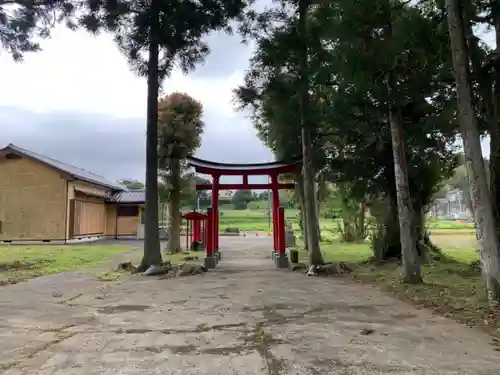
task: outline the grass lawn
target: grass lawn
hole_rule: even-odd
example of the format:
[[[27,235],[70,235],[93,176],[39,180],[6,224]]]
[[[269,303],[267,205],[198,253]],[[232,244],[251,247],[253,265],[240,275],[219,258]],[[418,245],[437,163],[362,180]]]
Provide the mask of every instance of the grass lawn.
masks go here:
[[[456,230],[467,229],[474,230],[475,228],[474,224],[462,221],[439,221],[431,220],[427,222],[427,228],[431,230],[435,229],[442,230]]]
[[[430,263],[422,266],[424,285],[407,285],[400,283],[400,266],[393,262],[380,265],[376,265],[366,262],[372,254],[368,244],[349,244],[337,242],[321,245],[325,261],[341,261],[349,264],[353,271],[353,275],[358,281],[373,284],[402,298],[418,305],[426,307],[471,326],[485,328],[500,337],[500,311],[491,311],[488,306],[485,297],[483,282],[479,271],[470,265],[479,259],[476,249],[476,241],[474,235],[443,235],[433,236],[432,240],[441,247],[444,254],[448,257],[447,261]],[[305,259],[307,254],[302,253],[300,258]]]
[[[113,245],[106,246],[89,244],[87,245],[33,245],[29,246],[21,245],[0,245],[0,282],[15,282],[24,280],[29,278],[71,270],[91,267],[123,252],[132,250],[132,247]]]

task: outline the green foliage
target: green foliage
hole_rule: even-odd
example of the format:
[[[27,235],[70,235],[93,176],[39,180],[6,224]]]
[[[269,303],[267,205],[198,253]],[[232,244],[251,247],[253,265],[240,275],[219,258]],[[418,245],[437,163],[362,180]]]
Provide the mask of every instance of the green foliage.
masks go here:
[[[149,50],[149,44],[152,36],[160,47],[160,54],[157,73],[160,78],[167,77],[176,65],[186,72],[193,69],[197,63],[203,60],[209,52],[209,47],[203,40],[204,36],[215,30],[231,31],[230,20],[240,17],[250,2],[239,0],[217,0],[206,2],[177,0],[168,2],[140,0],[117,0],[110,2],[103,0],[83,0],[81,22],[91,32],[106,30],[113,32],[117,43],[129,61],[134,70],[140,75],[148,75],[147,58]]]
[[[164,201],[170,200],[172,189],[179,190],[182,194],[179,199],[196,201],[195,181],[197,177],[186,171],[185,159],[193,154],[200,144],[204,125],[202,119],[203,109],[202,104],[184,93],[173,93],[160,100],[158,107],[158,146],[160,175],[162,182],[160,195]]]
[[[49,0],[39,1],[29,0],[25,1],[21,0],[0,0],[0,47],[6,50],[10,53],[14,60],[21,61],[25,52],[36,52],[40,50],[41,46],[39,40],[50,37],[51,30],[57,23],[66,22],[67,26],[73,29],[76,26],[74,16],[77,2],[65,0]]]
[[[234,194],[232,198],[232,203],[234,207],[235,210],[245,210],[247,207],[249,202],[253,201],[254,200],[254,196],[251,190],[239,190],[234,193]]]
[[[186,94],[175,92],[167,96],[159,101],[158,108],[159,159],[160,168],[167,165],[170,160],[175,159],[184,159],[188,156],[191,156],[200,145],[204,124],[202,120],[203,110],[202,104]]]
[[[388,116],[390,103],[401,113],[406,144],[411,194],[417,215],[415,223],[422,222],[424,213],[442,182],[452,174],[457,162],[454,152],[454,144],[457,128],[447,32],[436,9],[418,8],[403,2],[360,0],[355,1],[338,0],[317,4],[309,14],[307,35],[297,35],[297,17],[290,12],[279,13],[278,22],[258,33],[257,48],[245,77],[245,84],[235,92],[239,106],[251,108],[255,126],[260,136],[276,155],[294,157],[300,153],[299,100],[297,96],[299,81],[297,46],[305,42],[308,47],[308,61],[309,109],[307,121],[313,125],[314,165],[321,172],[315,177],[336,184],[349,184],[350,200],[371,203],[384,199],[393,208],[375,218],[381,221],[374,228],[379,231],[380,241],[391,249],[389,256],[400,253],[393,154]],[[389,72],[396,82],[391,96],[387,89]],[[419,234],[423,235],[423,228],[418,227]]]
[[[346,183],[342,184],[337,184],[334,193],[333,193],[337,201],[340,202],[340,214],[341,222],[338,223],[338,229],[341,235],[341,239],[345,242],[365,241],[367,234],[366,216],[367,206],[364,197],[356,197],[350,189],[350,185]]]
[[[140,190],[144,189],[145,186],[143,182],[136,180],[130,180],[126,179],[120,181],[120,184],[126,187],[127,189],[132,190]]]

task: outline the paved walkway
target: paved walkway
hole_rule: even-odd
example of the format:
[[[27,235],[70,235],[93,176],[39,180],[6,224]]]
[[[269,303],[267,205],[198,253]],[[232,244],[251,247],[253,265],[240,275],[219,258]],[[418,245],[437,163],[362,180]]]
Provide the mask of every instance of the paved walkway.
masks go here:
[[[417,310],[368,286],[356,284],[346,278],[315,278],[273,268],[269,255],[271,241],[267,238],[222,238],[223,260],[216,270],[203,275],[165,280],[137,276],[119,283],[101,281],[79,274],[50,276],[15,285],[0,288],[0,374],[72,375],[83,374],[123,375],[142,374],[222,375],[237,374],[245,375],[390,374],[445,374],[498,375],[500,371],[500,352],[495,351],[488,336],[422,310]]]

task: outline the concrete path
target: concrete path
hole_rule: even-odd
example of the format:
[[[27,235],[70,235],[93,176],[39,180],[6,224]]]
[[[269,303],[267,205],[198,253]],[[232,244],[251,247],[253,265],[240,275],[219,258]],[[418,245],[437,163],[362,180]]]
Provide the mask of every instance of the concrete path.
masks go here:
[[[0,375],[69,375],[85,374],[122,375],[145,374],[220,375],[371,374],[447,374],[500,375],[500,352],[495,351],[488,336],[422,310],[418,310],[368,286],[356,284],[347,278],[315,278],[273,268],[269,252],[270,238],[222,238],[223,260],[216,270],[203,275],[165,280],[137,276],[121,282],[104,282],[79,274],[46,277],[15,285],[0,288]]]

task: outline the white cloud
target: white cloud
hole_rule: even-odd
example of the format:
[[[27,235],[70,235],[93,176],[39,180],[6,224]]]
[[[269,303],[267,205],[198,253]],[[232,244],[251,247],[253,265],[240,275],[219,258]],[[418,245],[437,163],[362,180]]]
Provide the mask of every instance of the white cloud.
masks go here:
[[[122,117],[144,117],[146,110],[146,83],[144,78],[135,76],[130,70],[125,59],[118,50],[110,35],[92,36],[83,32],[72,32],[63,28],[57,28],[50,40],[42,41],[43,51],[35,54],[27,54],[23,63],[16,63],[11,60],[10,56],[4,53],[0,55],[0,105],[21,108],[45,113],[62,110],[75,110],[87,113],[104,113]],[[212,78],[205,77],[194,78],[175,71],[170,79],[164,83],[164,92],[183,91],[201,101],[207,110],[213,111],[219,115],[229,117],[236,116],[231,104],[232,90],[242,81],[243,71],[237,71],[228,77]]]

